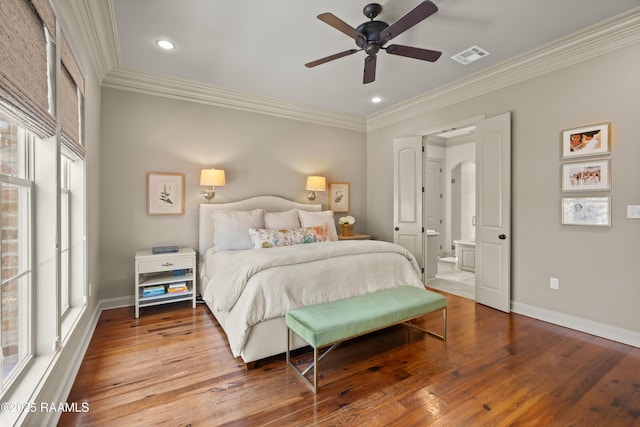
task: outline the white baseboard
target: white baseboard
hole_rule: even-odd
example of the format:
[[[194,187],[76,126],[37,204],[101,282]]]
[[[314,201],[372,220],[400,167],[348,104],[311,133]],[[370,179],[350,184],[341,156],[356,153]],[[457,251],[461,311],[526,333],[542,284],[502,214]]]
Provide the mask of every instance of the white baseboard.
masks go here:
[[[640,332],[629,330],[598,322],[538,307],[512,301],[512,311],[516,313],[572,329],[640,348]]]
[[[117,298],[101,299],[98,304],[100,312],[104,310],[124,307],[131,306],[135,305],[134,297],[132,294],[131,296],[119,297]]]

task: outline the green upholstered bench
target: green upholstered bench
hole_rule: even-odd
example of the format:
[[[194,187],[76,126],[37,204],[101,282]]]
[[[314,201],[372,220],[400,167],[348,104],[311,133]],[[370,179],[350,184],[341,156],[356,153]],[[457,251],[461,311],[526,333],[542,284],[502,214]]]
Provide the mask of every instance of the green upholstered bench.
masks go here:
[[[301,308],[288,312],[285,319],[287,327],[287,343],[286,362],[315,393],[317,389],[318,373],[318,362],[330,351],[343,341],[398,324],[403,323],[439,309],[443,310],[443,331],[442,335],[420,328],[413,324],[407,325],[446,341],[446,318],[447,298],[437,293],[410,286],[401,286],[367,294]],[[290,347],[293,332],[309,343],[314,350],[314,362],[302,372],[290,362]],[[312,368],[314,379],[312,384],[305,374]],[[318,358],[318,349],[331,345],[332,346]]]

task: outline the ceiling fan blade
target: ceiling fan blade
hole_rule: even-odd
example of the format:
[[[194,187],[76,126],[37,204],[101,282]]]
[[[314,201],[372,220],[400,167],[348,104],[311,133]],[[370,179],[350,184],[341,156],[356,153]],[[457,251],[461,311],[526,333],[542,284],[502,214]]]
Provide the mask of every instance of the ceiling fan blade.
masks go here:
[[[414,47],[393,44],[386,47],[387,53],[431,62],[435,62],[441,56],[442,52],[438,51],[431,50],[418,48]]]
[[[318,15],[318,19],[338,30],[357,41],[359,40],[363,42],[365,41],[364,35],[359,32],[354,28],[331,13],[325,13]]]
[[[328,56],[311,62],[305,64],[306,68],[311,68],[325,63],[339,58],[353,54],[359,51],[359,49],[352,49],[345,51]]]
[[[437,5],[428,0],[423,2],[388,27],[380,33],[381,39],[384,41],[388,41],[397,36],[433,14],[438,11]]]
[[[363,80],[363,84],[372,83],[375,79],[376,69],[377,55],[370,55],[365,58],[364,73]]]

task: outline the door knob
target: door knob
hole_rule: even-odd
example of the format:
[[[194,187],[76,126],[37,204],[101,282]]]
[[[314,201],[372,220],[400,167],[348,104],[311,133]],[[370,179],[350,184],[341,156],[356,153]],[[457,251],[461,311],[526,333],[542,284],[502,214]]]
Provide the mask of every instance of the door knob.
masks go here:
[[[501,234],[497,237],[501,240],[505,240],[506,239],[506,235],[505,234]]]
[[[395,231],[399,231],[400,230],[399,227],[395,227],[394,229]]]

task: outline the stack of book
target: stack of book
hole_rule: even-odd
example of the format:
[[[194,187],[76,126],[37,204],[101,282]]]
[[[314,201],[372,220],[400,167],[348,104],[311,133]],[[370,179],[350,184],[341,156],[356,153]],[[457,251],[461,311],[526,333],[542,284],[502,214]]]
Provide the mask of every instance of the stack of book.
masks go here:
[[[177,283],[173,283],[169,285],[168,286],[167,290],[169,294],[177,294],[189,292],[188,286],[187,286],[186,282],[179,282]]]
[[[142,297],[145,298],[159,296],[161,296],[165,294],[165,287],[162,285],[157,285],[155,286],[148,286],[143,288],[142,291]]]
[[[179,248],[176,246],[159,246],[155,247],[152,247],[152,253],[155,254],[160,254],[178,252]]]

